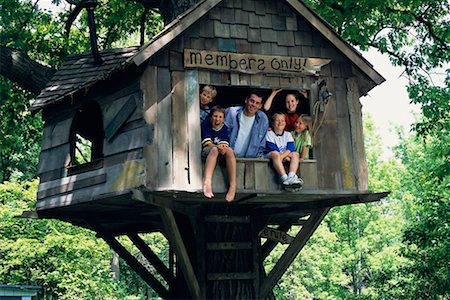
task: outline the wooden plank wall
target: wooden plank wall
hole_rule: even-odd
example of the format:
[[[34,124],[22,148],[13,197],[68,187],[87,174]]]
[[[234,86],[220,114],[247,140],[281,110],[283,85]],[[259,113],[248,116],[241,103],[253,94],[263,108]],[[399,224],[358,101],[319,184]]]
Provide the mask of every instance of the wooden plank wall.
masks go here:
[[[314,152],[318,163],[311,169],[311,165],[304,165],[304,173],[317,172],[309,186],[330,189],[355,189],[356,184],[354,155],[352,151],[352,131],[357,135],[356,131],[351,128],[346,84],[345,80],[353,75],[351,63],[340,53],[302,17],[295,14],[291,7],[283,3],[274,4],[274,1],[224,0],[177,38],[165,49],[156,54],[149,62],[155,66],[157,88],[156,94],[157,108],[145,114],[158,115],[157,126],[163,126],[170,116],[175,124],[175,118],[180,120],[180,125],[156,129],[158,140],[165,144],[157,147],[158,155],[151,150],[147,151],[158,165],[157,172],[149,173],[149,180],[157,174],[161,178],[159,183],[152,186],[160,188],[169,187],[170,175],[173,176],[173,188],[197,190],[201,187],[201,173],[199,153],[200,127],[197,120],[198,112],[198,87],[202,84],[209,84],[219,86],[229,86],[256,87],[269,89],[281,87],[291,89],[308,89],[310,93],[311,109],[318,96],[316,90],[318,81],[325,79],[329,89],[333,94],[328,106],[325,120],[315,140]],[[277,55],[330,58],[333,62],[323,67],[319,78],[312,76],[297,76],[235,73],[200,70],[183,70],[183,52],[185,48],[267,55]],[[249,165],[244,163],[237,166],[237,175],[245,173],[250,186],[257,183],[251,179],[255,168],[254,164]],[[184,92],[176,88],[183,80],[185,84]],[[187,137],[187,144],[179,140],[185,133]],[[159,113],[165,114],[164,121],[159,120]],[[173,152],[172,158],[166,156],[170,148]],[[165,75],[166,81],[162,80],[162,71]],[[172,83],[169,87],[167,78],[171,79]],[[173,93],[168,97],[170,88]],[[159,137],[165,137],[162,142]]]
[[[251,190],[262,191],[281,190],[282,187],[279,181],[279,177],[273,168],[269,160],[264,159],[239,158],[237,161],[237,190]],[[317,160],[306,160],[300,164],[299,170],[297,173],[304,181],[303,189],[308,190],[318,190],[317,164]],[[213,191],[219,193],[226,193],[228,186],[228,178],[225,164],[218,164],[213,175]]]
[[[70,160],[70,146],[69,141],[70,129],[75,112],[81,107],[81,102],[74,105],[69,104],[61,109],[59,114],[43,114],[48,117],[45,121],[44,133],[39,168],[40,184],[38,190],[38,208],[43,208],[49,205],[54,206],[71,204],[77,201],[84,201],[109,193],[116,193],[127,189],[144,185],[145,179],[145,163],[143,159],[142,148],[147,145],[152,143],[151,127],[144,122],[142,118],[143,112],[142,95],[138,83],[134,82],[124,86],[109,94],[98,94],[88,95],[82,100],[86,101],[90,100],[97,101],[101,108],[104,128],[118,120],[120,124],[114,124],[116,134],[112,135],[108,140],[104,140],[103,160],[100,169],[92,170],[67,177],[67,167]],[[131,105],[134,109],[128,111],[126,118],[118,118],[124,106],[131,102],[136,102]]]

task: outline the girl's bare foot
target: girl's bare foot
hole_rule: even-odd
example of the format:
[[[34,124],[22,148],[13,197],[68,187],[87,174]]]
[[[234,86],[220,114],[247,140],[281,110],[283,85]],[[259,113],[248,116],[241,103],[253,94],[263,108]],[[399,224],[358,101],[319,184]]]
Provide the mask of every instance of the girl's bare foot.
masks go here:
[[[213,198],[214,196],[214,195],[212,191],[211,181],[205,181],[203,187],[203,192],[205,197],[209,198]]]
[[[236,191],[236,186],[230,186],[227,193],[225,198],[227,202],[230,202],[234,200]]]

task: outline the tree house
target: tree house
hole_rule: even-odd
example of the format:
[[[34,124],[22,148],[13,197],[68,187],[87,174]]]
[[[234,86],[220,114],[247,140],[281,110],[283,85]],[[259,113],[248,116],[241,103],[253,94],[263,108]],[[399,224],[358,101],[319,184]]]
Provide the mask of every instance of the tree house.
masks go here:
[[[198,3],[175,20],[143,47],[100,51],[101,64],[88,53],[69,57],[31,107],[32,111],[41,110],[45,122],[39,168],[40,183],[37,198],[36,213],[39,218],[55,218],[94,230],[163,298],[180,298],[263,299],[273,297],[272,289],[330,209],[335,206],[376,201],[387,193],[371,193],[367,188],[367,169],[363,139],[360,97],[385,80],[367,61],[311,9],[300,0],[205,0]],[[202,193],[202,171],[199,104],[199,92],[205,83],[219,89],[215,103],[226,107],[243,104],[246,92],[255,88],[267,93],[280,87],[289,92],[307,90],[308,99],[301,101],[301,109],[322,123],[315,136],[311,159],[301,163],[299,172],[305,183],[302,191],[291,193],[282,190],[271,166],[266,159],[244,158],[237,160],[237,193],[235,202],[225,203],[226,172],[218,165],[213,179],[215,198],[207,200]],[[176,255],[175,271],[161,262],[138,234],[148,232],[163,232]],[[166,282],[161,281],[122,246],[117,237],[127,235]],[[277,243],[290,243],[275,266],[267,275],[262,263]],[[285,233],[293,226],[301,227],[295,237]]]

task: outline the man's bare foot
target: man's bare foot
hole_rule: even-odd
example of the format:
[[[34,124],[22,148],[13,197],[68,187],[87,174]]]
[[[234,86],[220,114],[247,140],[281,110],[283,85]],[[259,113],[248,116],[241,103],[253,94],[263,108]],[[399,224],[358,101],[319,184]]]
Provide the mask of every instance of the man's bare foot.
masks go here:
[[[214,196],[213,191],[212,193],[212,189],[211,182],[209,181],[205,181],[203,187],[203,192],[205,197],[209,198],[213,198]]]
[[[227,202],[230,202],[234,200],[236,191],[236,186],[230,186],[227,193],[225,198]]]

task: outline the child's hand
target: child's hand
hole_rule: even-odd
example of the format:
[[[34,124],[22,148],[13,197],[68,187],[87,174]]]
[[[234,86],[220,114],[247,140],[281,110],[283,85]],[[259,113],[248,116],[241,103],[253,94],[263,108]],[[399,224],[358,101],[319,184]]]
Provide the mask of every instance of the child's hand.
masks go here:
[[[283,90],[280,88],[278,89],[272,89],[272,94],[275,94],[273,95],[277,94],[281,91]]]
[[[290,162],[291,160],[290,156],[286,156],[283,160],[283,162]]]
[[[223,155],[225,154],[228,149],[229,146],[225,144],[220,144],[217,146],[220,154]]]
[[[304,96],[305,99],[308,99],[307,91],[305,89],[301,89],[300,91],[299,89],[299,93]]]

